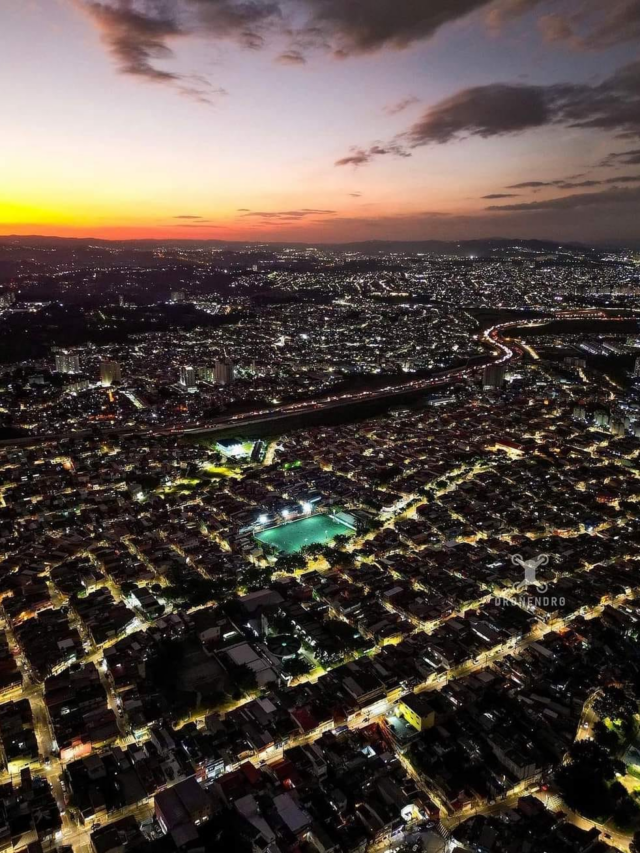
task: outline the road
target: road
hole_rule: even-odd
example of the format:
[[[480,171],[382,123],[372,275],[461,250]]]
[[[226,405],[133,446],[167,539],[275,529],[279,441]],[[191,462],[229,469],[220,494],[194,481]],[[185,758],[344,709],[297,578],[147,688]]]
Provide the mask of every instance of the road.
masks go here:
[[[527,319],[514,319],[491,326],[481,333],[480,340],[493,351],[494,357],[478,364],[444,371],[432,377],[410,381],[388,386],[382,389],[330,395],[314,400],[307,400],[253,412],[217,418],[188,425],[180,424],[158,428],[112,427],[100,431],[107,435],[196,435],[235,429],[241,433],[243,429],[278,422],[294,416],[300,416],[338,409],[347,406],[389,400],[411,393],[425,392],[459,381],[470,378],[490,364],[502,364],[522,357],[530,348],[520,343],[504,339],[503,333],[512,328],[545,325],[556,320],[584,320],[586,315],[589,320],[624,321],[629,317],[608,316],[602,311],[596,316],[587,312],[577,310],[559,312],[547,318]],[[29,446],[44,441],[53,441],[92,436],[96,430],[84,429],[78,431],[32,437],[24,437],[0,441],[0,447],[17,446]]]
[[[482,342],[493,350],[496,357],[470,367],[457,368],[443,372],[429,378],[410,381],[376,390],[367,390],[327,396],[316,400],[308,400],[253,412],[218,418],[189,425],[180,424],[162,428],[148,428],[116,427],[102,430],[105,434],[132,435],[195,435],[235,428],[240,432],[246,427],[254,427],[296,416],[321,412],[361,403],[385,401],[411,393],[424,392],[469,378],[490,364],[502,364],[522,355],[522,350],[512,342],[508,344],[501,339],[501,332],[514,326],[537,325],[544,321],[534,321],[518,320],[492,326],[482,333]],[[0,448],[16,445],[25,446],[48,441],[87,437],[93,434],[94,430],[85,429],[79,431],[42,436],[0,440]]]
[[[332,395],[318,400],[284,405],[277,409],[261,411],[186,427],[179,426],[153,431],[154,435],[195,434],[237,427],[240,432],[243,427],[281,420],[290,417],[364,402],[388,399],[411,392],[428,391],[452,382],[469,378],[483,368],[484,364],[447,371],[430,379],[420,379],[374,391],[362,391],[354,394]],[[48,759],[50,766],[41,768],[40,772],[49,779],[63,815],[63,842],[72,844],[76,853],[82,853],[89,848],[89,827],[76,826],[65,813],[64,794],[60,782],[63,766],[55,754],[51,726],[44,700],[42,685],[33,682],[23,659],[21,665],[26,685],[21,695],[30,700],[41,759]],[[450,679],[460,678],[485,667],[493,661],[510,654],[517,654],[552,630],[557,630],[565,621],[544,625],[538,625],[516,645],[510,643],[495,648],[476,661],[470,661],[418,686],[416,692],[439,689]],[[510,321],[492,326],[482,333],[484,342],[497,355],[488,363],[501,364],[522,357],[523,352],[518,342],[504,340],[503,333],[515,326],[529,326],[542,325],[550,320]],[[380,699],[376,704],[357,713],[347,724],[352,728],[357,728],[381,719],[392,710],[398,697]],[[274,747],[250,759],[257,765],[282,759],[282,747]],[[323,732],[317,729],[287,743],[287,747],[315,741]],[[141,817],[148,817],[152,806],[142,802],[126,812]],[[614,842],[624,850],[628,849],[628,840],[619,835]],[[10,628],[5,622],[4,626],[11,646],[17,646]],[[570,815],[570,819],[580,825],[593,825],[576,815]],[[581,723],[592,724],[587,708]],[[114,700],[109,685],[105,683],[111,704]],[[121,817],[123,813],[109,816],[109,822]],[[133,431],[124,429],[107,431],[124,433]],[[585,736],[589,730],[582,731],[582,724],[578,736]],[[503,803],[486,809],[505,808]],[[477,811],[462,813],[463,819]],[[589,615],[597,615],[598,607]],[[83,433],[71,433],[76,438]],[[152,434],[150,430],[140,434]],[[6,445],[17,442],[1,442]],[[16,443],[25,443],[24,439]]]

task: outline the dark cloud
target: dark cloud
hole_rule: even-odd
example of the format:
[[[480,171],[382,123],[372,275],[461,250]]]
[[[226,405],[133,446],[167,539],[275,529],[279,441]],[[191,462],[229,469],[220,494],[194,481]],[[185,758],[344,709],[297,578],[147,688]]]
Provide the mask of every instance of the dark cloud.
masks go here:
[[[368,164],[373,159],[379,156],[390,155],[398,157],[408,157],[412,155],[397,143],[389,143],[388,145],[384,145],[375,144],[366,149],[360,148],[353,148],[350,154],[334,162],[336,166],[346,166],[351,165],[356,167]]]
[[[292,49],[282,53],[275,59],[279,64],[290,65],[299,65],[306,64],[306,60],[301,51]]]
[[[264,42],[263,31],[274,25],[280,16],[279,4],[270,0],[136,0],[74,0],[90,17],[99,30],[103,41],[121,73],[140,77],[153,82],[174,86],[180,93],[207,103],[213,95],[227,94],[222,90],[214,87],[202,76],[180,74],[159,68],[156,62],[173,58],[172,43],[176,39],[195,34],[205,35],[215,39],[232,40],[249,49],[259,49]]]
[[[613,152],[604,159],[600,164],[603,167],[613,167],[629,165],[640,165],[640,149],[633,150],[620,152]]]
[[[538,191],[543,188],[553,187],[562,190],[582,189],[623,184],[640,183],[640,175],[625,175],[610,178],[590,179],[581,181],[577,181],[569,179],[560,179],[548,181],[530,181],[508,186],[507,189],[534,189],[534,191]],[[497,195],[493,198],[498,198],[502,196]],[[489,198],[492,196],[486,196],[483,198]]]
[[[173,217],[174,219],[193,220],[199,220],[203,219],[203,217],[199,215],[184,214],[182,215],[177,215]]]
[[[517,197],[517,194],[501,193],[492,193],[494,194],[489,194],[482,197],[482,199],[487,200],[493,200],[509,198]]]
[[[182,223],[175,226],[180,228],[203,229],[216,229],[220,227],[220,226],[215,225],[207,223]]]
[[[622,176],[599,180],[595,179],[587,180],[579,182],[559,182],[558,185],[561,189],[568,189],[587,188],[606,185],[624,184],[640,182],[640,176],[630,176]]]
[[[608,1],[599,25],[595,27],[586,40],[586,46],[593,48],[605,48],[625,42],[640,39],[640,3],[636,0],[619,0],[612,2]]]
[[[464,90],[442,101],[427,111],[403,136],[409,145],[413,147],[434,143],[444,143],[461,136],[477,136],[488,137],[519,132],[549,124],[552,116],[549,100],[543,87],[537,87],[521,85],[495,84]]]
[[[412,146],[447,142],[453,139],[471,136],[490,137],[516,133],[535,128],[556,124],[572,127],[605,129],[629,136],[640,136],[640,61],[621,69],[599,85],[561,84],[546,86],[495,84],[464,90],[432,107],[404,136]]]
[[[260,219],[264,221],[294,222],[301,221],[312,216],[333,216],[337,214],[336,210],[305,208],[282,211],[254,211],[248,210],[242,213],[242,218],[253,218]]]
[[[495,33],[499,32],[508,24],[540,5],[545,0],[499,0],[491,5],[486,15],[486,19],[490,29]]]
[[[87,2],[82,5],[98,26],[103,41],[122,73],[143,77],[158,82],[168,82],[175,83],[181,79],[179,75],[158,69],[152,64],[153,60],[169,58],[173,55],[167,43],[173,38],[184,35],[175,17],[161,14],[150,16],[133,8],[126,0],[120,0],[113,5],[105,2]]]
[[[279,24],[282,16],[281,3],[276,0],[181,0],[187,12],[191,11],[194,17],[192,27],[199,32],[203,32],[215,38],[232,40],[249,49],[261,49],[265,41],[265,35]],[[180,0],[174,0],[174,4],[180,5]]]
[[[512,189],[541,188],[549,186],[556,186],[558,182],[554,181],[527,181],[512,185],[507,186],[507,189]]]
[[[375,155],[372,153],[372,149],[367,150],[359,148],[352,149],[352,153],[342,158],[338,159],[335,163],[336,166],[344,166],[351,165],[356,167],[368,164]]]
[[[606,184],[619,184],[636,183],[640,183],[640,175],[632,176],[627,175],[625,176],[620,176],[609,178],[605,180],[601,181],[601,183]]]
[[[568,19],[562,15],[556,13],[552,13],[541,17],[537,22],[538,28],[546,42],[550,44],[559,43],[568,43],[575,47],[578,46],[573,29]]]
[[[604,209],[608,207],[624,205],[629,206],[637,206],[640,202],[640,188],[628,189],[611,188],[600,192],[577,194],[549,199],[522,203],[490,206],[486,210],[507,212],[522,211],[569,210],[598,206]]]
[[[609,0],[605,3],[600,0],[583,0],[577,11],[562,13],[556,12],[542,16],[537,23],[547,43],[564,43],[578,50],[602,50],[627,42],[640,40],[640,3],[636,0]]]
[[[369,148],[355,148],[350,155],[337,161],[336,165],[365,165],[381,153],[407,154],[406,149],[449,142],[476,136],[486,138],[517,134],[530,130],[554,125],[575,128],[606,130],[628,138],[640,138],[640,60],[622,68],[598,85],[560,84],[545,86],[497,83],[462,90],[429,108],[418,121],[388,144],[377,144]]]
[[[189,77],[158,67],[158,62],[173,58],[171,44],[176,38],[194,35],[211,39],[232,41],[246,49],[260,50],[269,38],[276,39],[284,34],[289,40],[289,46],[276,57],[277,62],[290,65],[305,64],[305,51],[319,49],[328,50],[339,56],[367,53],[386,48],[401,49],[431,37],[438,29],[477,10],[515,1],[510,0],[363,0],[70,0],[86,11],[100,30],[103,40],[121,72],[175,86],[183,93],[205,100],[208,94],[201,87],[194,86]],[[405,108],[413,101],[409,98],[400,108]],[[536,0],[517,0],[529,5]]]
[[[358,198],[362,196],[362,193],[360,192],[353,192],[348,194],[351,195],[349,196],[356,198]]]
[[[602,185],[602,181],[590,179],[582,181],[576,182],[565,181],[558,182],[557,186],[564,190],[583,188],[590,188]]]
[[[582,187],[596,186],[601,182],[591,180],[576,182],[568,178],[566,179],[559,179],[547,181],[537,180],[522,182],[514,185],[509,185],[506,189],[533,189],[537,191],[543,188],[551,187],[555,188],[570,189]]]
[[[393,104],[386,106],[383,111],[389,116],[393,116],[405,111],[409,107],[419,103],[419,99],[414,96],[409,96]]]
[[[492,0],[415,0],[300,0],[310,10],[310,19],[307,23],[307,29],[325,43],[329,43],[336,54],[342,56],[376,51],[384,47],[405,48],[412,44],[429,38],[444,25],[489,5]]]

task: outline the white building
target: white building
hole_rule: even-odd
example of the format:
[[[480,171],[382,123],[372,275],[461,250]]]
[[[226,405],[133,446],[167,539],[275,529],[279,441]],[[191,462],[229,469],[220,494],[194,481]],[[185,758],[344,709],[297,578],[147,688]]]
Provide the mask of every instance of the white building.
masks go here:
[[[232,384],[234,380],[234,366],[232,361],[226,356],[215,362],[215,380],[217,384],[224,385]]]
[[[61,350],[55,353],[55,370],[60,373],[69,374],[81,373],[79,354],[65,350]]]
[[[195,369],[191,366],[182,366],[180,369],[180,384],[186,389],[190,390],[196,387],[196,374]]]

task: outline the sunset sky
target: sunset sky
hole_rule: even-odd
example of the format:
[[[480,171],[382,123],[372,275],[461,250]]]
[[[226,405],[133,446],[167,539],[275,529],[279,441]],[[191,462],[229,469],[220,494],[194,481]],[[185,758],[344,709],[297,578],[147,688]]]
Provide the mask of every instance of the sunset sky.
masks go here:
[[[0,234],[261,240],[342,241],[369,239],[460,239],[499,236],[607,241],[640,238],[640,0],[100,0],[0,0],[0,89],[3,107],[0,140]]]

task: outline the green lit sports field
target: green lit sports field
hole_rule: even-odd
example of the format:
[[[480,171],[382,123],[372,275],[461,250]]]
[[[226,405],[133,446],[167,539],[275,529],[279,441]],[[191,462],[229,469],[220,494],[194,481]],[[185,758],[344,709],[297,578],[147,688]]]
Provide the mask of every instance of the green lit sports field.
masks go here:
[[[329,542],[339,534],[350,536],[355,532],[351,528],[337,521],[326,515],[319,514],[311,517],[297,520],[262,532],[256,535],[256,539],[266,544],[273,545],[283,553],[290,554],[298,552],[305,546],[316,543],[324,544]]]

